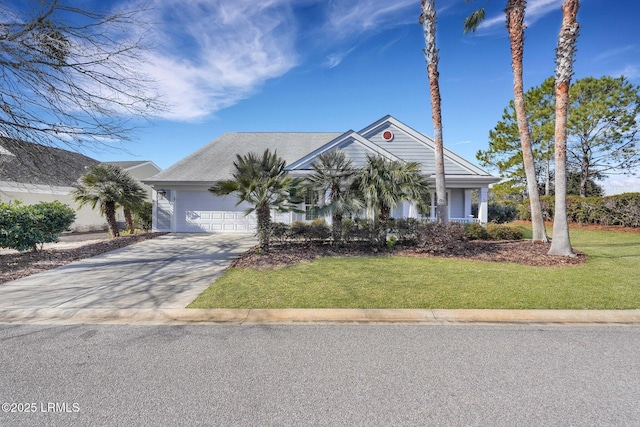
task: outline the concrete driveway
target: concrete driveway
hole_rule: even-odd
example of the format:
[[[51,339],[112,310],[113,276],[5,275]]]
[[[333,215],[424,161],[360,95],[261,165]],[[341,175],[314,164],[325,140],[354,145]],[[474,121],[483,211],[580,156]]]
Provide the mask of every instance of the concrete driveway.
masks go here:
[[[236,257],[257,243],[253,235],[225,234],[169,234],[94,257],[78,261],[58,268],[0,285],[0,309],[165,309],[184,308],[214,281],[231,263]]]

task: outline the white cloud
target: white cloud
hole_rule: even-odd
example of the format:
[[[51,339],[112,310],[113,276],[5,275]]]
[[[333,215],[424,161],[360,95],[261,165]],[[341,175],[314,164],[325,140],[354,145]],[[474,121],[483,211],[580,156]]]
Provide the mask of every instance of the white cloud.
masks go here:
[[[323,31],[338,39],[343,39],[358,36],[367,32],[377,32],[382,29],[387,29],[391,26],[405,22],[398,17],[411,9],[415,10],[413,21],[417,23],[418,16],[420,12],[420,3],[415,0],[398,0],[391,2],[382,2],[378,0],[335,0],[329,2],[326,23]]]
[[[346,51],[340,52],[336,52],[332,53],[327,56],[327,60],[325,64],[328,68],[333,68],[339,65],[345,57],[349,55],[355,48],[353,46],[352,48]]]
[[[600,183],[603,187],[606,195],[612,195],[625,193],[632,192],[640,192],[640,178],[637,174],[636,176],[617,176],[611,177],[606,179]],[[635,172],[640,174],[640,168]]]
[[[633,80],[640,79],[640,66],[636,65],[627,65],[621,69],[612,73],[613,76],[623,76],[625,77],[629,80]]]
[[[156,48],[148,55],[148,65],[144,71],[158,82],[163,101],[171,106],[164,118],[176,120],[197,120],[246,98],[267,80],[284,74],[297,64],[297,58],[294,46],[296,30],[290,6],[291,0],[273,0],[269,1],[237,0],[232,1],[216,0],[157,0],[151,20],[155,22],[157,30],[154,41]]]

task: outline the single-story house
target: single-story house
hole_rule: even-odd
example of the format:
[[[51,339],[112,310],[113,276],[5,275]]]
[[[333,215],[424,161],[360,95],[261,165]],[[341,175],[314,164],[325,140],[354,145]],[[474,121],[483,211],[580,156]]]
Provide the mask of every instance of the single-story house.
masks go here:
[[[86,168],[101,163],[96,160],[82,154],[58,148],[4,138],[0,138],[0,200],[4,202],[18,200],[27,205],[58,200],[76,210],[76,219],[71,228],[75,231],[106,230],[106,221],[97,208],[93,210],[88,205],[79,209],[70,193],[75,189],[81,176],[86,172]],[[122,167],[138,180],[157,174],[161,169],[150,161],[136,161],[134,162],[109,162]],[[151,188],[143,185],[147,189],[150,201],[152,192]]]
[[[255,230],[256,222],[255,215],[246,216],[245,211],[249,206],[245,204],[236,205],[238,200],[235,195],[219,197],[208,191],[215,181],[231,178],[237,154],[243,155],[252,152],[261,153],[268,148],[275,152],[287,162],[286,168],[292,176],[303,176],[309,173],[318,154],[339,149],[345,152],[355,166],[363,166],[368,154],[376,154],[392,160],[417,161],[422,165],[422,171],[435,186],[435,167],[434,144],[432,139],[390,116],[386,116],[357,132],[352,130],[342,133],[226,133],[175,164],[154,176],[142,181],[153,188],[153,231],[190,232],[249,232]],[[449,211],[449,216],[454,221],[487,223],[487,193],[489,184],[498,182],[499,178],[493,176],[449,150],[445,148],[445,166]],[[288,223],[313,219],[312,211],[306,206],[300,206],[306,213],[273,213],[273,220]],[[405,201],[391,212],[394,217],[420,217],[415,205]],[[474,190],[479,195],[478,218],[472,218],[472,197]],[[430,218],[435,218],[435,202],[432,194]]]

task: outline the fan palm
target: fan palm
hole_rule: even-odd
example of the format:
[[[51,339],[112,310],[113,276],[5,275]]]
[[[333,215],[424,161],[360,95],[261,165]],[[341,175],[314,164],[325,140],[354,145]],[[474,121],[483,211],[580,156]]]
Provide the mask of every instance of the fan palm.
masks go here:
[[[386,241],[386,236],[391,209],[404,200],[419,202],[424,199],[428,189],[427,178],[420,174],[420,163],[413,162],[390,161],[380,156],[367,156],[367,163],[361,170],[357,182],[357,186],[368,208],[376,214],[379,226],[379,243],[383,245]]]
[[[569,103],[569,92],[579,27],[576,17],[579,7],[579,0],[564,0],[562,7],[563,14],[562,25],[558,39],[558,47],[556,51],[556,76],[555,83],[556,105],[555,136],[555,207],[552,244],[549,251],[549,255],[570,256],[576,256],[571,247],[567,214],[567,204],[566,197],[567,193],[566,158],[567,126],[567,115]]]
[[[129,210],[142,204],[147,195],[138,182],[118,166],[105,164],[99,164],[89,168],[86,174],[80,178],[80,186],[71,192],[79,206],[90,205],[92,209],[99,208],[101,214],[105,215],[112,237],[119,237],[119,232],[116,219],[116,209],[120,205]],[[133,228],[130,218],[129,213],[128,225]]]
[[[261,250],[265,252],[269,251],[269,242],[271,231],[271,209],[275,209],[283,212],[295,210],[296,192],[300,180],[293,179],[285,170],[286,162],[268,149],[261,155],[256,153],[249,153],[243,156],[239,155],[234,163],[235,171],[232,175],[233,179],[219,181],[209,188],[210,192],[220,196],[234,193],[239,197],[236,206],[246,201],[254,206],[245,211],[246,216],[255,211],[257,218],[257,233]]]
[[[313,171],[307,178],[308,188],[317,195],[319,213],[329,213],[332,217],[332,237],[334,242],[340,243],[342,236],[342,220],[344,215],[356,213],[364,208],[364,204],[358,198],[353,185],[359,171],[353,167],[351,159],[347,159],[344,152],[338,150],[320,154],[312,167]]]
[[[426,48],[424,50],[427,67],[432,109],[432,118],[434,129],[435,178],[436,190],[436,216],[438,223],[444,224],[448,224],[448,212],[446,194],[444,156],[443,131],[438,67],[439,59],[438,50],[436,46],[436,15],[435,0],[421,0],[422,7],[419,21],[423,28]]]
[[[532,241],[549,242],[545,229],[536,177],[535,167],[528,120],[526,115],[523,77],[524,21],[526,5],[526,0],[507,0],[505,12],[510,41],[513,78],[514,102],[522,150],[523,163],[525,171],[532,216]],[[475,31],[486,16],[483,7],[474,12],[465,20],[464,31]],[[465,0],[468,2],[473,0]]]

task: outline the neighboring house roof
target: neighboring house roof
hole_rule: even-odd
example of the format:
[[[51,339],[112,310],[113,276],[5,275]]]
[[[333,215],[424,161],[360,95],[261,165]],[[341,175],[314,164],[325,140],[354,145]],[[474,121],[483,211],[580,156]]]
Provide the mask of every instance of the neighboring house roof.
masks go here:
[[[112,165],[117,166],[125,170],[128,170],[149,164],[153,165],[156,169],[161,170],[157,165],[151,161],[147,160],[140,161],[121,161],[101,162],[104,164],[108,164]]]
[[[423,173],[433,178],[435,171],[434,143],[432,139],[390,116],[386,116],[357,132],[352,130],[342,133],[226,133],[167,169],[143,181],[149,185],[176,184],[206,184],[230,178],[234,170],[233,162],[238,154],[242,155],[252,152],[262,153],[267,148],[274,150],[286,161],[288,170],[302,173],[309,170],[318,155],[324,152],[339,149],[345,151],[348,157],[352,159],[355,166],[363,166],[367,155],[376,154],[391,160],[415,161],[420,163]],[[486,184],[498,182],[499,178],[495,177],[451,151],[445,148],[444,154],[447,184],[460,185],[471,182]],[[384,139],[385,132],[391,132],[391,139]]]
[[[73,186],[85,172],[85,167],[99,163],[98,161],[84,155],[53,147],[3,138],[0,138],[0,181],[5,181],[26,184],[57,186]]]

